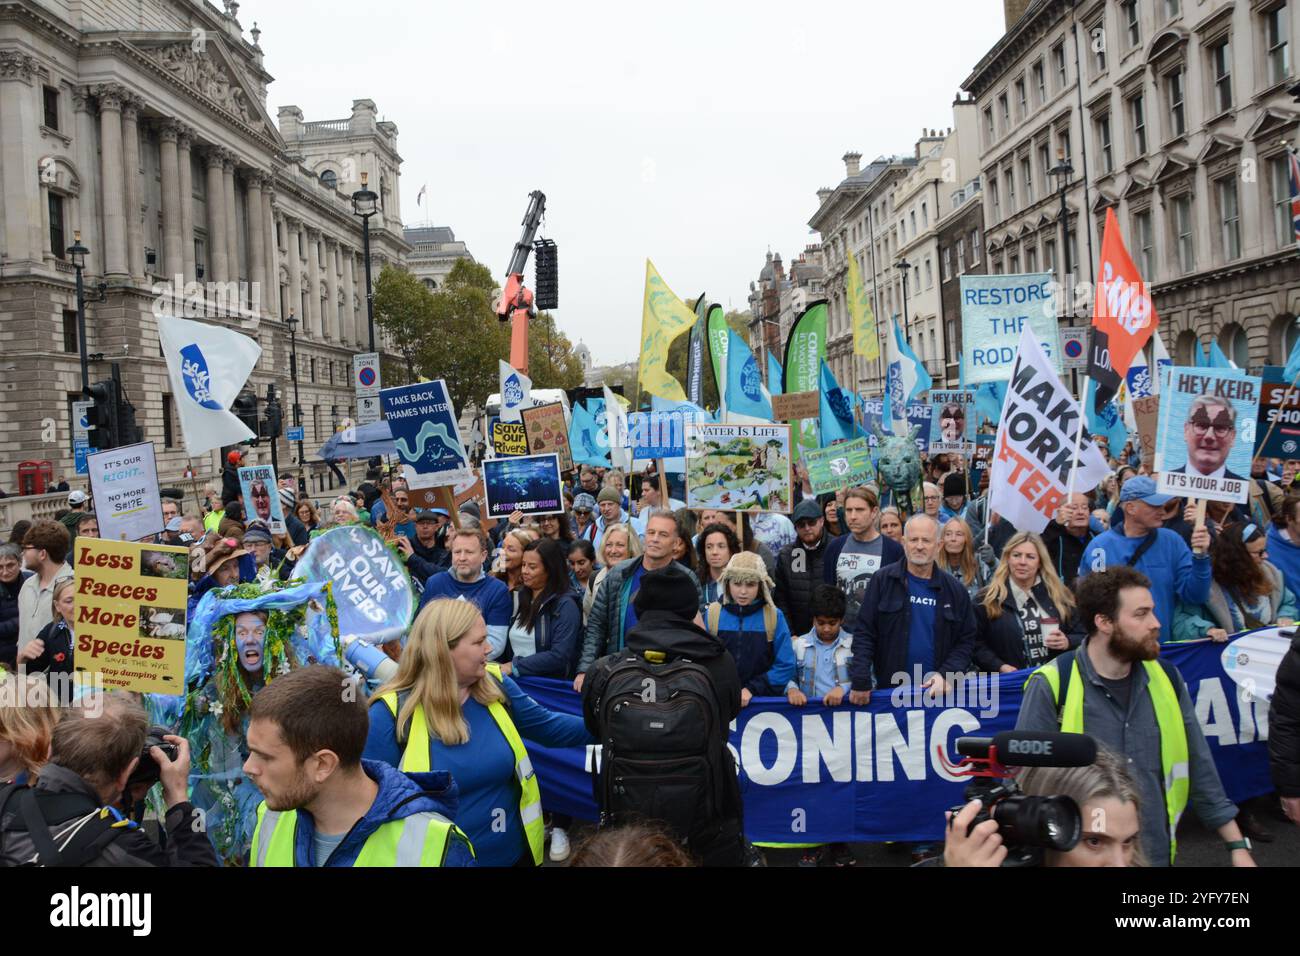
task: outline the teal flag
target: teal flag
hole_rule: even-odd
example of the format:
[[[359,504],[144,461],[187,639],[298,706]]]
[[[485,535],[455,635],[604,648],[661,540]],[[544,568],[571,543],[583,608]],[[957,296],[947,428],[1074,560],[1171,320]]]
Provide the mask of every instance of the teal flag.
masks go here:
[[[783,371],[781,366],[774,353],[769,351],[767,355],[768,381],[768,385],[769,393],[773,395],[783,394]]]
[[[784,394],[820,390],[821,365],[826,356],[827,305],[824,300],[812,304],[794,321],[786,344],[784,368]],[[820,447],[818,436],[819,423],[813,419],[793,423],[792,433],[799,450],[799,456]]]

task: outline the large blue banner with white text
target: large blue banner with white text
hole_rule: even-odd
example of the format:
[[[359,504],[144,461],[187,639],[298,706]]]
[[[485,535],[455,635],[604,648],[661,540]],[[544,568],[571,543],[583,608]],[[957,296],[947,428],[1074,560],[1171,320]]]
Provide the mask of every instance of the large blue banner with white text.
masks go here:
[[[938,751],[955,760],[955,740],[962,736],[989,736],[1015,727],[1027,671],[969,681],[936,707],[912,699],[914,687],[877,689],[868,706],[792,706],[782,698],[755,698],[732,725],[731,748],[739,766],[747,835],[756,842],[875,842],[937,839],[943,834],[943,811],[962,802],[965,783],[946,770]],[[1289,642],[1270,631],[1239,636],[1227,645],[1204,642],[1162,646],[1162,653],[1180,669],[1228,796],[1236,802],[1271,792],[1266,749],[1269,681],[1253,672],[1251,658],[1275,669]],[[597,816],[592,790],[592,762],[599,759],[599,747],[552,749],[529,743],[529,752],[541,782],[544,808],[590,820]],[[581,715],[581,701],[568,682],[530,678],[519,683],[536,700],[554,711]]]

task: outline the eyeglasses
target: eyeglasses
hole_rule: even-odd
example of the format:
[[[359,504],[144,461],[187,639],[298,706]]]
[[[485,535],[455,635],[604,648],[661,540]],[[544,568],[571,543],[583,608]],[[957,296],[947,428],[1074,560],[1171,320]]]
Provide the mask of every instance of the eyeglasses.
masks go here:
[[[940,500],[940,495],[925,495],[924,498],[925,501],[936,501]]]
[[[1226,414],[1221,414],[1212,420],[1201,409],[1197,414],[1190,418],[1188,424],[1190,424],[1196,434],[1203,435],[1212,429],[1216,437],[1222,438],[1236,429],[1231,418]]]

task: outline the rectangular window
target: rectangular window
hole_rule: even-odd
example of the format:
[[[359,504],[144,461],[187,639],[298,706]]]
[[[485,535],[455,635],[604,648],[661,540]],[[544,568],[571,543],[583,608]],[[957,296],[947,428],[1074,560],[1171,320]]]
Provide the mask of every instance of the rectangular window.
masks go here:
[[[921,212],[922,228],[924,229],[928,228],[928,210],[926,202],[921,202]]]
[[[1058,150],[1059,156],[1067,160],[1072,158],[1070,135],[1068,128],[1063,128],[1058,131],[1057,137],[1058,141]]]
[[[926,288],[928,289],[933,287],[933,278],[932,261],[930,257],[927,257],[924,262]]]
[[[1148,144],[1146,126],[1144,100],[1143,94],[1138,93],[1129,100],[1130,123],[1134,133],[1135,158],[1143,156],[1147,153]]]
[[[1017,209],[1015,193],[1015,181],[1013,171],[1009,168],[1004,171],[1004,182],[1008,205],[1008,213],[1014,213]]]
[[[1003,264],[1000,256],[993,261],[993,274],[998,275],[1003,274]]]
[[[1100,151],[1099,156],[1100,172],[1104,174],[1113,172],[1113,154],[1111,137],[1110,120],[1108,115],[1104,115],[1096,121],[1096,133]]]
[[[1041,60],[1034,64],[1031,70],[1031,74],[1037,98],[1037,104],[1041,105],[1046,102],[1045,71],[1043,63]]]
[[[1023,120],[1028,114],[1028,106],[1026,86],[1024,79],[1020,78],[1015,83],[1015,92],[1018,109],[1019,118]]]
[[[957,271],[958,275],[964,274],[966,269],[965,262],[965,244],[964,239],[958,238],[956,247]]]
[[[57,89],[46,85],[43,89],[43,100],[44,126],[54,130],[59,130],[59,93]]]
[[[1032,203],[1034,196],[1031,163],[1028,157],[1024,157],[1020,161],[1022,179],[1022,183],[1024,188],[1024,195],[1026,203]]]
[[[1001,120],[1002,128],[1004,135],[1011,129],[1011,119],[1008,95],[1005,92],[998,97],[999,116]]]
[[[1154,274],[1155,258],[1153,225],[1151,212],[1147,209],[1135,214],[1133,219],[1134,229],[1134,243],[1136,254],[1136,261],[1142,277],[1146,282],[1150,282]]]
[[[1043,175],[1043,181],[1048,183],[1052,167],[1050,149],[1048,145],[1044,144],[1039,146],[1038,153],[1040,169]]]
[[[1166,99],[1169,118],[1171,137],[1182,136],[1186,131],[1186,122],[1184,88],[1185,72],[1182,66],[1165,76]]]
[[[168,394],[162,394],[162,408],[164,443],[164,448],[170,448],[174,447],[173,413],[173,407],[172,396]]]
[[[1009,274],[1014,275],[1020,274],[1020,261],[1018,253],[1012,253],[1008,256],[1008,266]]]
[[[1177,261],[1180,271],[1184,273],[1191,272],[1194,267],[1192,197],[1186,194],[1173,199],[1173,226]]]
[[[1236,179],[1229,177],[1216,182],[1221,226],[1221,235],[1222,247],[1225,258],[1230,261],[1240,257],[1240,215]]]
[[[978,264],[980,260],[980,234],[977,229],[970,232],[970,243],[971,253],[970,260],[972,265]]]
[[[1094,52],[1094,59],[1093,64],[1095,74],[1104,74],[1107,69],[1105,30],[1100,19],[1086,30],[1090,45]]]
[[[48,195],[48,207],[51,251],[57,259],[65,259],[67,245],[64,234],[63,203],[63,198],[51,191]]]
[[[1211,70],[1213,78],[1214,92],[1214,102],[1218,113],[1230,111],[1232,104],[1231,61],[1231,52],[1228,39],[1224,39],[1211,49]]]
[[[314,383],[316,380],[316,360],[314,356],[309,358],[309,380]]]
[[[1178,16],[1181,11],[1181,7],[1180,0],[1164,0],[1164,8],[1166,20],[1172,19]]]
[[[997,180],[991,178],[989,183],[990,187],[990,195],[991,207],[993,211],[993,221],[997,222],[1001,220],[999,191]]]
[[[917,221],[916,212],[914,209],[910,211],[909,215],[911,227],[911,234],[914,239],[917,234]]]
[[[951,247],[945,247],[942,252],[941,263],[941,281],[946,282],[950,280],[952,276],[951,267]]]
[[[77,318],[78,314],[75,309],[64,309],[62,314],[63,350],[67,353],[78,353],[78,325]]]
[[[1295,242],[1290,191],[1289,164],[1288,157],[1284,154],[1270,161],[1273,196],[1275,231],[1278,248],[1290,248]]]
[[[1050,272],[1055,272],[1057,268],[1056,255],[1056,242],[1053,238],[1044,240],[1044,264],[1046,269]]]
[[[1137,0],[1125,0],[1121,4],[1121,18],[1125,26],[1127,43],[1130,50],[1141,45],[1141,35]]]
[[[1281,5],[1269,11],[1264,15],[1269,84],[1272,85],[1286,80],[1290,73],[1288,35],[1287,6]]]
[[[205,247],[202,239],[194,238],[194,251],[196,267],[196,278],[202,278],[205,270],[205,262],[204,255]],[[282,311],[282,315],[286,314]]]
[[[986,142],[991,143],[995,141],[996,135],[993,112],[991,107],[984,109],[985,128]]]
[[[1031,246],[1026,249],[1025,256],[1026,271],[1029,273],[1036,273],[1038,270],[1038,251],[1036,247]]]
[[[1057,91],[1065,89],[1067,85],[1067,75],[1066,56],[1064,42],[1061,42],[1052,48],[1051,52],[1053,67],[1056,77]]]

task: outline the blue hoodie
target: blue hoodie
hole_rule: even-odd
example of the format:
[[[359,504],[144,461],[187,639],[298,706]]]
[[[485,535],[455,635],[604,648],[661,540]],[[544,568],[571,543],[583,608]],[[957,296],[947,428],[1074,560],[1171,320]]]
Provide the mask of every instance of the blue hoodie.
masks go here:
[[[448,773],[403,773],[383,762],[363,759],[362,765],[367,775],[379,785],[379,792],[365,816],[356,823],[332,853],[325,865],[329,867],[349,867],[353,865],[366,840],[385,823],[423,812],[434,812],[454,820],[457,802],[457,788]],[[294,846],[294,866],[301,868],[315,867],[314,821],[307,811],[298,809]],[[468,840],[452,832],[443,865],[450,867],[476,866]]]
[[[783,613],[777,609],[775,631],[771,643],[767,640],[763,610],[765,605],[761,598],[748,605],[742,606],[731,603],[722,604],[716,634],[722,641],[735,660],[741,685],[749,690],[753,696],[779,696],[784,694],[787,683],[795,676],[796,662],[791,640],[791,635]]]

